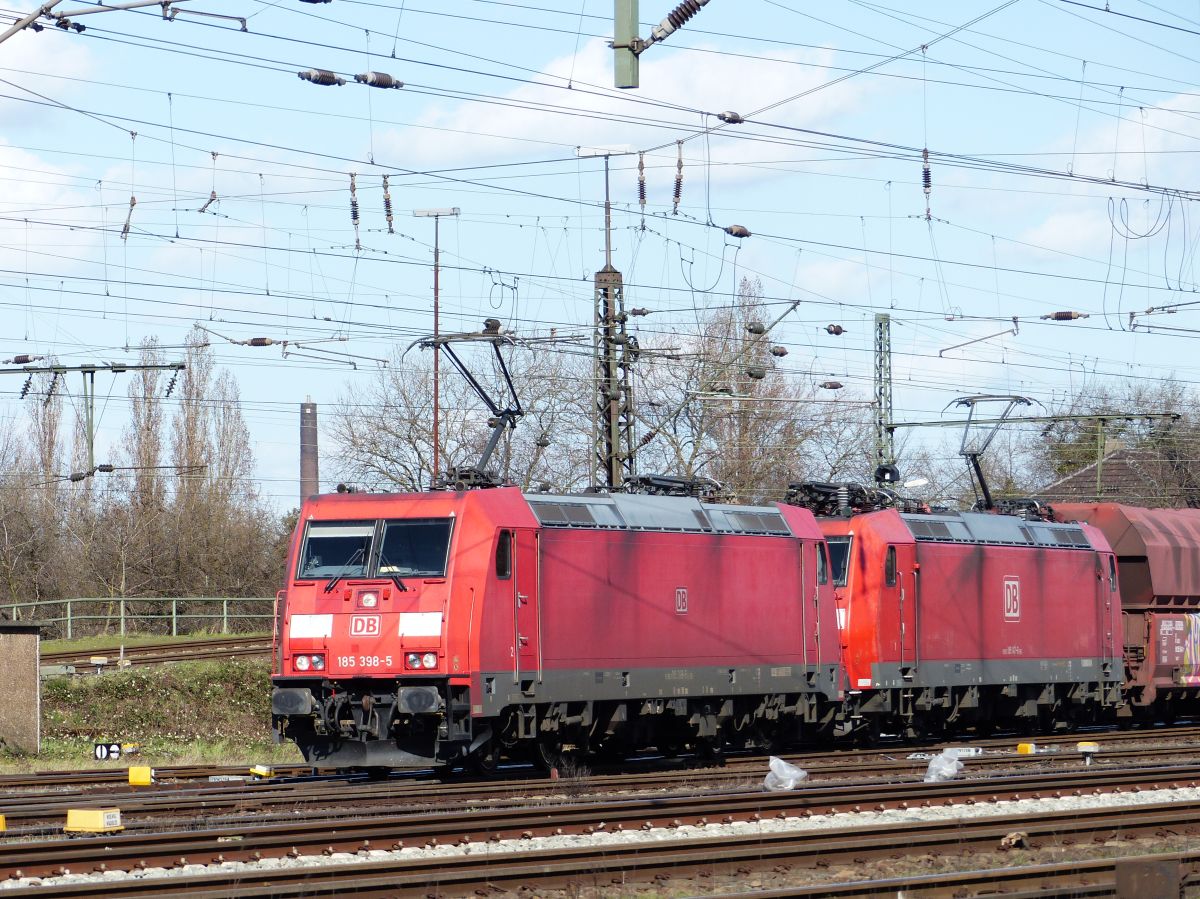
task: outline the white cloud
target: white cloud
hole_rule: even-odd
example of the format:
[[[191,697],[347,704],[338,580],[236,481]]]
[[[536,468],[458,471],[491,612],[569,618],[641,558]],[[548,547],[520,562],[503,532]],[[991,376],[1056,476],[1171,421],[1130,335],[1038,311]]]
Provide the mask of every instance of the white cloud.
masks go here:
[[[724,53],[650,51],[641,61],[641,90],[619,92],[582,86],[612,84],[612,52],[602,40],[592,40],[577,55],[559,58],[546,66],[543,74],[554,80],[572,78],[576,88],[570,92],[526,84],[490,103],[436,101],[406,129],[393,129],[375,140],[378,158],[417,169],[449,166],[477,161],[497,162],[540,155],[569,156],[577,146],[615,146],[645,147],[672,142],[683,130],[705,124],[693,108],[715,113],[731,109],[744,115],[827,82],[831,52],[791,52],[777,60],[754,59],[752,77],[748,77],[748,60]],[[795,126],[820,123],[854,105],[860,90],[848,84],[817,92],[797,102],[786,103],[763,115],[769,122]],[[744,160],[746,143],[717,137],[712,144],[714,162]],[[695,141],[684,149],[693,161],[702,156],[703,148]],[[655,164],[664,166],[675,157],[673,143]]]

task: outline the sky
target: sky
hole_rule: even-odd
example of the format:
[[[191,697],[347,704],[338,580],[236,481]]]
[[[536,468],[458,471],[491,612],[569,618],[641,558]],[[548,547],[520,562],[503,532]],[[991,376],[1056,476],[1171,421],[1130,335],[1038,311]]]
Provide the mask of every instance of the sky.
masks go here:
[[[398,349],[432,332],[434,221],[414,211],[459,208],[439,225],[442,329],[470,331],[494,315],[519,337],[591,335],[593,274],[604,264],[604,150],[610,153],[614,264],[625,276],[626,304],[651,311],[632,325],[643,345],[671,346],[707,311],[729,305],[742,278],[758,279],[771,320],[798,300],[770,337],[790,350],[780,367],[797,382],[841,381],[846,401],[872,397],[874,315],[891,315],[895,421],[936,421],[960,395],[1016,392],[1052,409],[1080,391],[1129,379],[1197,381],[1200,297],[1197,293],[1200,2],[1026,0],[913,4],[839,0],[711,0],[689,23],[642,54],[638,89],[614,89],[612,4],[606,0],[419,1],[180,0],[174,6],[80,15],[90,3],[60,3],[75,29],[24,30],[0,44],[0,360],[33,353],[70,365],[135,360],[140,342],[154,338],[172,358],[196,323],[209,330],[217,361],[237,376],[257,457],[258,489],[281,511],[297,504],[299,404],[310,396],[324,412],[322,487],[337,483],[331,409],[361,391]],[[126,375],[97,375],[99,455],[119,443],[128,411]],[[22,421],[21,375],[0,376],[0,420]],[[353,79],[372,70],[404,82],[403,88],[375,89]],[[641,0],[643,38],[671,7]],[[297,76],[311,68],[331,71],[346,82],[323,87]],[[638,204],[638,162],[645,169],[646,205]],[[0,6],[8,22],[35,6]],[[1087,316],[1059,322],[1043,317],[1067,310]],[[739,240],[723,230],[737,223],[752,233]],[[272,347],[238,345],[254,337],[271,337]],[[923,191],[923,151],[928,150],[930,188]],[[727,125],[717,115],[729,110],[746,121]],[[78,375],[64,385],[78,404]],[[384,175],[393,215],[385,220]],[[682,159],[680,202],[672,198]]]

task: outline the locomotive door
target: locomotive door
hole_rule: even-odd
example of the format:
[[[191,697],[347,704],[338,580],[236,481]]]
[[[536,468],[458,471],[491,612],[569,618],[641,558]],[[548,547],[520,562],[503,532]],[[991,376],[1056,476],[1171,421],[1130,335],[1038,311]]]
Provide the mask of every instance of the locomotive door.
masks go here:
[[[514,530],[513,578],[514,664],[514,683],[520,683],[525,692],[532,693],[534,684],[541,681],[540,612],[540,534],[535,530]]]
[[[885,561],[885,587],[892,595],[896,604],[898,624],[901,668],[913,668],[917,663],[917,599],[914,566],[911,559],[912,547],[888,545]],[[911,676],[911,672],[902,672],[907,676]]]
[[[1103,637],[1103,652],[1106,658],[1113,658],[1115,654],[1113,639],[1113,627],[1114,621],[1113,608],[1118,599],[1118,586],[1116,560],[1115,554],[1102,554],[1097,557],[1098,571],[1098,583],[1102,600],[1096,605],[1101,616],[1100,631]]]

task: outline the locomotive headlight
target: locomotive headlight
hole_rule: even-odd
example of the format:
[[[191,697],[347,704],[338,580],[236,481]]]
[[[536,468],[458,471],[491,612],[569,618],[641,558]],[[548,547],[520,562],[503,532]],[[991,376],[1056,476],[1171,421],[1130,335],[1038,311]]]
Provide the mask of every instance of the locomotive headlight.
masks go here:
[[[418,669],[422,667],[422,661],[419,653],[410,652],[406,654],[406,667],[414,669]]]
[[[379,601],[379,594],[372,592],[367,592],[362,594],[358,598],[358,603],[360,607],[370,609],[377,608]]]
[[[296,670],[301,671],[308,671],[311,663],[309,657],[304,655],[294,657],[293,661],[293,665]]]
[[[324,654],[315,654],[311,656],[311,660],[313,669],[319,671],[324,670],[325,666],[325,658]]]
[[[438,661],[438,657],[436,653],[432,652],[426,652],[422,658],[422,664],[424,668],[436,668]]]

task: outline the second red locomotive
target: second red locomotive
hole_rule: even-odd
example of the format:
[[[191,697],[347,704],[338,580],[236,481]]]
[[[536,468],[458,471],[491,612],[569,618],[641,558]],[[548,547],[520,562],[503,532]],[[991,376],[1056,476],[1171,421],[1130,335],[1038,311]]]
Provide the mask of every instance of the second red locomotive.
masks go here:
[[[1119,706],[1124,673],[1121,652],[1121,610],[1115,558],[1101,531],[1088,525],[1028,521],[1014,516],[973,513],[906,514],[890,509],[845,517],[820,519],[832,556],[849,692],[844,716],[855,728],[921,736],[970,726],[986,731],[999,722],[1033,731],[1098,720]]]

